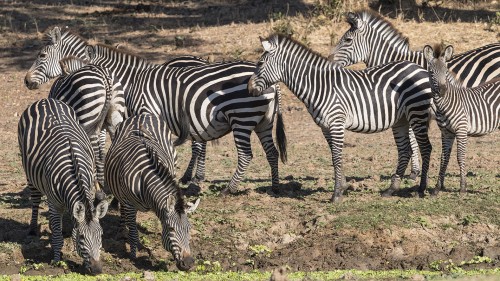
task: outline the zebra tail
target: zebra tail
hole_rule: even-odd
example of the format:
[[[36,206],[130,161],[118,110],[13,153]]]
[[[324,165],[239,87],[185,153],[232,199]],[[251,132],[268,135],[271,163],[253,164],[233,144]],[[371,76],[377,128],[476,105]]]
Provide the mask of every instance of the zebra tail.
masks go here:
[[[284,124],[282,115],[281,96],[281,90],[279,84],[276,84],[276,92],[278,99],[278,108],[277,117],[276,134],[277,138],[280,157],[281,161],[285,164],[287,161],[287,139],[286,137]]]
[[[184,110],[184,106],[182,106],[181,109],[180,113],[181,115],[179,119],[179,130],[180,130],[178,138],[173,142],[174,146],[178,146],[182,144],[188,139],[189,133],[189,120],[186,111]]]

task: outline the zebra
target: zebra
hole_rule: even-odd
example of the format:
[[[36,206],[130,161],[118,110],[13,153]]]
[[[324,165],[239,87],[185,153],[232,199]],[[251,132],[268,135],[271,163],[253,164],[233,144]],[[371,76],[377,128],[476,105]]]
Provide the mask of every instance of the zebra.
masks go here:
[[[60,61],[61,69],[66,69],[68,74],[57,79],[53,84],[49,93],[49,98],[57,99],[66,103],[74,109],[77,115],[77,119],[89,137],[94,151],[96,163],[97,178],[100,185],[105,187],[103,174],[105,135],[105,127],[113,140],[116,125],[123,121],[126,116],[124,93],[120,83],[109,70],[100,66],[91,64],[85,65],[86,62],[74,57],[67,57]],[[98,134],[103,131],[104,137]]]
[[[427,62],[427,66],[431,83],[432,95],[436,109],[436,119],[442,134],[442,148],[441,161],[438,180],[433,194],[437,194],[444,186],[444,178],[454,140],[457,139],[457,157],[460,170],[460,193],[466,193],[466,179],[465,156],[468,136],[475,137],[483,136],[500,128],[500,77],[472,88],[464,87],[451,71],[447,67],[447,61],[452,60],[453,49],[451,45],[443,49],[439,45],[434,49],[427,44],[422,51]]]
[[[260,39],[265,52],[257,63],[257,70],[248,83],[249,92],[257,96],[271,84],[282,82],[304,103],[316,124],[321,128],[331,150],[335,177],[334,193],[331,202],[340,202],[342,189],[346,184],[342,169],[342,152],[345,129],[356,132],[373,133],[392,128],[398,151],[398,164],[390,186],[382,195],[389,196],[399,187],[401,178],[408,163],[411,150],[409,144],[409,127],[413,127],[422,155],[422,170],[419,191],[421,197],[427,185],[427,175],[432,147],[428,138],[428,127],[430,100],[430,89],[427,72],[416,64],[404,61],[391,63],[361,71],[356,71],[338,67],[325,58],[292,39],[278,35],[272,35],[267,39]]]
[[[341,66],[346,66],[360,62],[364,62],[367,67],[371,67],[387,63],[392,61],[405,60],[411,61],[425,68],[427,67],[427,63],[421,51],[411,51],[409,44],[409,39],[401,34],[391,23],[379,15],[369,11],[355,13],[349,12],[347,15],[347,21],[351,27],[341,38],[336,46],[332,49],[329,59]],[[452,57],[448,62],[448,67],[452,73],[456,73],[458,78],[464,87],[474,87],[500,76],[500,43],[495,43],[483,46]]]
[[[53,261],[58,263],[61,259],[61,250],[63,245],[62,226],[62,216],[65,209],[70,212],[73,224],[72,237],[78,255],[82,257],[87,272],[94,274],[102,273],[102,266],[100,260],[100,252],[102,240],[102,229],[98,221],[107,213],[108,204],[106,200],[99,202],[94,208],[94,200],[97,190],[95,180],[95,171],[93,165],[94,156],[89,139],[79,124],[74,110],[63,102],[53,99],[42,99],[30,105],[22,114],[18,126],[18,141],[22,158],[22,164],[26,175],[28,187],[31,191],[32,211],[29,235],[36,235],[38,228],[38,213],[42,195],[47,197],[49,209],[49,223],[52,234],[51,244],[54,256]]]
[[[88,51],[95,48],[103,53],[96,54],[98,58],[90,60],[91,63],[108,68],[116,75],[123,86],[125,91],[125,98],[128,104],[130,90],[133,86],[133,82],[141,82],[137,78],[138,74],[147,69],[159,66],[151,63],[122,49],[117,49],[100,45],[93,46],[87,45],[83,47],[84,55],[78,56],[82,58],[90,58]],[[58,32],[48,33],[53,36],[52,42],[56,41],[58,44],[50,43],[51,48],[48,46],[43,47],[38,57],[43,54],[43,59],[38,58],[25,76],[25,84],[33,87],[37,84],[44,80],[37,77],[49,76],[38,72],[55,73],[56,71],[48,71],[47,68],[52,65],[51,58],[55,58],[64,57],[83,52],[80,49],[62,54],[50,54],[56,52],[71,49],[62,47],[66,44],[66,38],[72,38],[70,31],[58,36],[53,34]],[[272,124],[272,119],[264,118],[269,110],[263,111],[261,105],[257,103],[263,98],[255,98],[248,96],[248,99],[243,102],[236,104],[240,112],[245,112],[250,115],[261,115],[267,122]],[[252,156],[248,146],[245,146],[246,151],[240,154],[239,163],[242,163],[233,176],[232,180],[223,193],[224,194],[235,190],[240,177],[243,175],[241,167],[246,167]],[[269,109],[274,112],[277,116],[278,123],[277,128],[277,135],[282,138],[278,140],[278,144],[282,161],[286,161],[286,147],[284,130],[281,113],[277,111],[277,107],[270,107],[275,104],[269,102]],[[278,191],[279,180],[277,169],[277,165],[271,164],[276,168],[272,168],[273,182],[273,190]],[[274,142],[270,138],[266,143],[265,151],[271,151],[275,154]],[[267,136],[272,136],[272,126],[267,126]],[[69,42],[77,46],[82,46],[82,44]],[[177,132],[176,128],[171,128],[173,132]],[[195,140],[202,139],[195,136]],[[268,161],[275,161],[268,157]],[[196,178],[199,178],[198,175],[198,168]],[[199,162],[197,168],[201,167]],[[196,64],[201,64],[197,60]],[[248,75],[249,78],[253,70]],[[280,89],[276,87],[272,89]],[[241,133],[236,132],[237,135]],[[203,152],[205,148],[203,145]]]
[[[199,198],[192,208],[185,209],[181,191],[175,179],[176,152],[171,140],[171,133],[166,123],[159,117],[149,114],[141,114],[129,118],[119,125],[116,136],[106,156],[105,174],[106,180],[113,194],[120,203],[120,211],[122,219],[128,227],[129,233],[130,254],[132,258],[136,258],[136,250],[139,243],[136,221],[137,211],[153,211],[160,220],[162,225],[162,244],[165,249],[171,252],[180,270],[188,270],[195,263],[191,255],[189,243],[190,237],[190,225],[188,221],[187,214],[194,211],[199,203]]]
[[[404,60],[412,61],[426,69],[426,63],[421,51],[411,51],[408,38],[402,35],[391,23],[374,12],[368,11],[354,13],[350,12],[347,15],[347,21],[351,27],[341,38],[329,55],[329,59],[341,66],[346,66],[360,62],[364,62],[368,68],[393,61]],[[457,55],[450,60],[449,66],[452,71],[458,74],[465,87],[473,87],[500,75],[500,43],[494,43]],[[411,177],[419,174],[418,146],[414,138],[410,135],[413,154],[412,158]]]

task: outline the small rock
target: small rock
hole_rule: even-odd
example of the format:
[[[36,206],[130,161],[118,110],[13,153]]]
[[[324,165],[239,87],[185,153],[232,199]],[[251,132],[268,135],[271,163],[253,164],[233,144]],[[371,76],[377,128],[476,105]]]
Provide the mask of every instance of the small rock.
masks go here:
[[[152,281],[156,279],[155,278],[154,273],[149,271],[145,271],[143,274],[143,276],[144,280],[148,281]]]
[[[410,280],[417,281],[424,281],[426,280],[425,276],[424,276],[420,274],[416,274],[412,276],[411,276]]]
[[[10,276],[10,280],[13,281],[21,281],[21,275],[19,274],[14,274]]]
[[[16,111],[14,114],[14,117],[18,117],[19,115],[18,111],[17,113]]]
[[[281,240],[281,243],[284,244],[288,244],[296,240],[297,238],[298,237],[294,234],[284,234]]]
[[[339,279],[344,280],[356,280],[358,279],[355,274],[354,274],[351,272],[347,272],[341,276],[340,277]]]

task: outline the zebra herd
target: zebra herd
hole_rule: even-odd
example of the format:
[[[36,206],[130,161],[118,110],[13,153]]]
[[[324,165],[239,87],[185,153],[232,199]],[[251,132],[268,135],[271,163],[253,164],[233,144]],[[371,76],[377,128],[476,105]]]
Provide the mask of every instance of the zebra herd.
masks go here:
[[[206,143],[232,132],[238,156],[237,168],[223,194],[235,193],[252,157],[250,138],[253,131],[257,134],[271,168],[273,192],[279,192],[278,157],[285,163],[287,157],[286,138],[281,110],[281,95],[278,82],[284,83],[305,105],[315,122],[321,129],[331,150],[335,182],[332,202],[340,201],[346,184],[342,156],[345,130],[363,133],[373,133],[392,129],[398,153],[396,168],[389,187],[382,195],[388,196],[398,189],[408,164],[412,161],[412,176],[420,174],[419,195],[423,196],[428,184],[427,179],[432,148],[428,135],[429,122],[435,117],[442,133],[443,149],[438,181],[434,194],[444,187],[444,177],[453,142],[456,136],[461,179],[460,192],[466,191],[464,158],[468,136],[481,136],[500,128],[500,43],[492,44],[455,56],[451,46],[443,49],[426,46],[423,52],[410,52],[408,40],[383,18],[370,12],[348,13],[347,20],[351,26],[327,59],[294,40],[280,35],[273,35],[261,41],[264,51],[257,64],[243,61],[210,63],[194,56],[183,56],[161,64],[154,64],[128,51],[101,44],[93,45],[74,33],[55,27],[47,32],[47,41],[25,77],[25,85],[32,90],[54,78],[59,77],[53,84],[48,97],[29,106],[19,120],[19,146],[33,206],[29,233],[36,234],[38,225],[38,208],[43,194],[47,197],[54,261],[60,261],[62,248],[61,215],[65,209],[72,212],[73,241],[88,273],[96,274],[103,272],[99,257],[103,231],[98,222],[109,209],[104,193],[111,193],[120,203],[121,226],[128,229],[131,256],[135,257],[139,243],[136,221],[137,211],[153,211],[162,223],[162,246],[172,253],[179,269],[187,270],[195,264],[190,249],[190,226],[187,215],[197,209],[199,199],[194,203],[185,202],[176,177],[176,147],[189,138],[192,142],[192,157],[180,182],[199,182],[205,178],[205,161]],[[359,71],[351,70],[343,67],[363,60],[369,68]],[[107,131],[110,135],[112,143],[105,157],[104,146]],[[275,118],[277,148],[273,139]],[[418,153],[423,160],[420,168]],[[171,133],[179,137],[174,142]]]

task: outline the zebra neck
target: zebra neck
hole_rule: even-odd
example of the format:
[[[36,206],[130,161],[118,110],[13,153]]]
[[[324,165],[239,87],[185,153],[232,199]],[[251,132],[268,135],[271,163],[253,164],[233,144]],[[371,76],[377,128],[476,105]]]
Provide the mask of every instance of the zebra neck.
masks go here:
[[[423,56],[422,52],[415,51],[411,51],[408,45],[402,42],[399,42],[400,45],[391,45],[386,42],[380,42],[377,46],[383,46],[379,49],[370,51],[370,55],[364,63],[369,67],[373,67],[395,61],[409,61],[417,64],[423,67],[426,67],[426,62]]]
[[[67,32],[61,36],[62,46],[62,58],[68,57],[70,56],[74,56],[81,59],[85,59],[86,57],[85,53],[85,49],[88,45],[86,41],[77,35]]]

